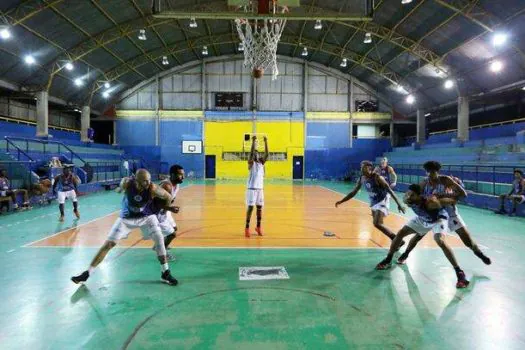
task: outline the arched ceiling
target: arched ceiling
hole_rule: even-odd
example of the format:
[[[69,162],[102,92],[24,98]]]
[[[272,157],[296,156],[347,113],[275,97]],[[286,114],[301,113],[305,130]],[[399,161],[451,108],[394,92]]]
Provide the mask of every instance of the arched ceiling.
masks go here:
[[[302,47],[308,47],[309,54],[305,59],[348,73],[367,83],[389,99],[392,105],[401,112],[408,113],[417,107],[429,108],[455,100],[458,91],[443,89],[443,80],[449,77],[458,80],[458,87],[463,94],[479,94],[525,79],[525,0],[415,0],[403,6],[400,0],[379,0],[374,2],[372,19],[364,17],[364,1],[309,0],[300,2],[301,7],[292,9],[290,13],[300,19],[288,20],[278,48],[279,55],[301,58]],[[114,95],[175,66],[202,59],[202,46],[208,46],[210,57],[236,54],[239,41],[226,0],[212,1],[186,0],[162,0],[163,7],[173,11],[169,19],[153,13],[152,0],[1,0],[0,17],[9,27],[12,37],[8,40],[0,40],[0,79],[30,90],[49,89],[51,95],[75,104],[82,104],[91,99],[93,108],[104,109],[110,101],[102,97],[103,83],[110,80]],[[509,33],[509,41],[500,48],[493,47],[491,40],[495,30]],[[504,63],[505,69],[496,75],[489,72],[488,63],[498,58]],[[397,84],[416,96],[416,105],[405,104],[406,92],[397,92]],[[198,28],[189,28],[188,13],[197,14]],[[33,66],[26,65],[23,58],[31,53],[37,61]],[[314,30],[314,18],[324,18],[322,30]],[[67,71],[63,66],[69,61],[74,62],[75,70]],[[138,40],[140,29],[146,29],[147,40]],[[73,82],[80,77],[84,77],[84,85],[78,88]],[[371,33],[372,43],[363,43],[365,33]],[[162,56],[168,56],[170,65],[161,64]],[[340,67],[341,58],[347,58],[348,66]]]

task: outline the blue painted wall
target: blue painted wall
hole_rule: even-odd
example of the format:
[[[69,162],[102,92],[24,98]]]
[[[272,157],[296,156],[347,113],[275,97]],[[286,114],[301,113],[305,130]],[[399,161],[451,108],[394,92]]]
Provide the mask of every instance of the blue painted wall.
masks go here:
[[[0,121],[0,137],[9,136],[24,137],[35,138],[36,132],[36,126],[16,123],[12,122],[4,121]],[[72,132],[53,129],[52,127],[49,127],[49,134],[53,136],[52,140],[53,139],[60,140],[75,140],[80,142],[80,132]]]
[[[312,122],[308,121],[306,129],[306,150],[333,148],[345,148],[350,147],[350,124],[348,121],[334,122]]]
[[[523,123],[518,123],[498,126],[485,128],[475,129],[470,131],[470,140],[481,140],[493,138],[506,137],[516,136],[516,133],[522,130],[525,130],[525,122],[521,122]],[[444,134],[430,136],[426,143],[443,143],[450,142],[453,137],[454,139],[457,135],[456,131]]]
[[[343,179],[350,173],[351,166],[364,160],[374,161],[375,158],[390,150],[391,146],[389,139],[354,139],[353,148],[339,148],[309,149],[305,150],[305,177],[319,179]]]
[[[120,146],[136,146],[155,145],[155,122],[153,119],[145,120],[121,119],[117,121],[117,141]]]

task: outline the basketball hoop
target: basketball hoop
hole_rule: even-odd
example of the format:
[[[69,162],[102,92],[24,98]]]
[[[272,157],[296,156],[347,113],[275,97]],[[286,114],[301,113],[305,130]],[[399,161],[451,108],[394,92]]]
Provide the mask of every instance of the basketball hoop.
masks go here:
[[[279,73],[277,63],[277,53],[278,44],[286,23],[286,19],[282,18],[275,18],[250,20],[242,18],[237,18],[235,22],[239,37],[244,49],[244,66],[250,69],[255,78],[260,78],[265,71],[271,71],[272,75],[272,80],[276,79]],[[283,13],[288,11],[287,6],[278,6],[276,1],[272,1],[273,7],[270,11],[274,14],[279,10]],[[245,12],[251,11],[253,4],[244,7]]]

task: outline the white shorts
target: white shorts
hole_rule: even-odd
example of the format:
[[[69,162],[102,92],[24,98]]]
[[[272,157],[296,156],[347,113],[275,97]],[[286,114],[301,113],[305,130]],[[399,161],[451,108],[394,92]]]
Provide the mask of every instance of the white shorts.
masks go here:
[[[149,215],[149,216],[138,218],[118,218],[114,224],[108,236],[108,240],[112,241],[116,241],[127,238],[131,230],[136,228],[140,228],[144,239],[150,239],[151,235],[156,232],[160,232],[160,227],[158,219],[155,215]]]
[[[247,189],[246,196],[246,205],[249,206],[255,206],[253,205],[260,206],[264,206],[264,193],[263,189]]]
[[[380,211],[385,215],[383,216],[387,216],[389,215],[390,201],[390,196],[388,193],[387,195],[385,198],[385,199],[371,207],[371,210],[374,211]]]
[[[70,199],[72,202],[76,202],[77,200],[76,192],[73,190],[69,190],[71,191],[64,191],[66,192],[58,191],[57,194],[57,199],[59,204],[64,204],[66,199]]]
[[[172,235],[175,231],[176,223],[173,218],[171,212],[166,212],[168,213],[157,215],[162,233],[165,236]]]
[[[439,233],[446,234],[448,230],[448,223],[446,219],[440,219],[433,223],[429,223],[424,221],[419,217],[417,216],[413,218],[405,225],[415,231],[418,235],[422,236],[426,235],[431,230],[434,234]]]
[[[466,225],[464,221],[460,215],[458,214],[454,215],[456,216],[450,217],[449,216],[448,222],[448,226],[449,232],[454,232],[462,228],[466,227]]]
[[[516,199],[516,197],[518,197],[517,200],[518,204],[521,204],[525,202],[525,195],[521,195],[521,196],[514,195]]]

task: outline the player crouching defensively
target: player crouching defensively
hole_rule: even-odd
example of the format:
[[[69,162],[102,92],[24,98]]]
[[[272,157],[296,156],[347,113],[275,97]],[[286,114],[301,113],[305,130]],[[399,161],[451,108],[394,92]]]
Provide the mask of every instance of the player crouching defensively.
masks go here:
[[[438,198],[435,196],[424,198],[423,189],[419,184],[411,184],[404,197],[404,201],[414,212],[417,215],[409,221],[397,234],[390,247],[387,257],[376,266],[376,270],[384,270],[390,268],[394,253],[399,249],[404,238],[412,234],[422,236],[426,235],[429,230],[433,232],[435,241],[441,249],[455,270],[457,277],[456,288],[466,288],[469,283],[460,267],[452,250],[444,240],[445,235],[448,230],[448,213],[445,207],[449,205],[454,205],[457,201],[452,198]]]
[[[80,215],[78,209],[78,189],[77,187],[80,182],[80,180],[77,176],[73,174],[70,167],[65,167],[62,174],[55,177],[53,184],[53,192],[57,194],[57,199],[59,203],[59,208],[60,214],[59,221],[63,223],[65,212],[64,214],[65,200],[70,199],[73,204],[73,211],[77,219],[80,219]]]
[[[161,280],[170,285],[177,285],[178,282],[170,273],[163,236],[157,216],[152,211],[152,201],[158,199],[163,205],[164,209],[171,211],[176,210],[172,206],[172,198],[170,194],[160,187],[152,183],[150,173],[145,169],[138,169],[136,173],[135,177],[123,178],[116,192],[123,192],[122,205],[120,216],[116,221],[111,229],[107,239],[96,255],[93,259],[88,269],[77,276],[70,278],[75,283],[81,283],[86,281],[93,273],[95,269],[104,259],[110,250],[115,246],[117,241],[127,238],[132,229],[140,228],[144,239],[152,239],[155,243],[157,256],[161,266]]]

